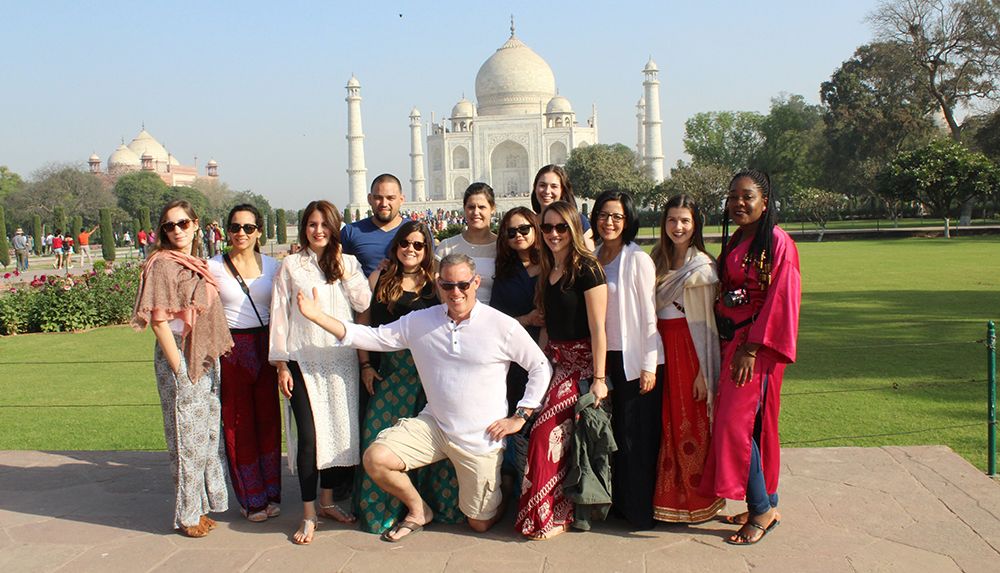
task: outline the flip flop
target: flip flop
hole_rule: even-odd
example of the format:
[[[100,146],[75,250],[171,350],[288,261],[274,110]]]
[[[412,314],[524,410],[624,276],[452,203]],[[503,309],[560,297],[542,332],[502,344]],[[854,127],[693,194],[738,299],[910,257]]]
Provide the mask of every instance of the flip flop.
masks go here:
[[[745,525],[748,525],[761,531],[760,536],[753,540],[738,531],[735,535],[738,539],[734,540],[728,537],[724,540],[727,544],[740,546],[751,545],[758,543],[772,530],[780,524],[780,520],[776,518],[766,528],[752,521],[748,521]]]
[[[731,525],[737,525],[741,526],[747,523],[749,512],[743,512],[741,513],[732,515],[722,516],[722,520]],[[781,515],[776,511],[775,515],[777,519],[781,520]]]
[[[413,521],[407,520],[399,521],[391,528],[383,532],[380,536],[381,540],[392,543],[401,541],[423,530],[424,526]],[[411,532],[403,536],[394,538],[392,536],[399,533],[402,528],[408,529]]]

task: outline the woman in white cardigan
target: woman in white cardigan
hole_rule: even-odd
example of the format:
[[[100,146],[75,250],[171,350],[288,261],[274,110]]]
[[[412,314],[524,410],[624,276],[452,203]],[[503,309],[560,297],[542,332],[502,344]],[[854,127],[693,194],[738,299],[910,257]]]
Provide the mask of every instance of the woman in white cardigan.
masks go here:
[[[658,328],[662,336],[666,365],[664,369],[662,433],[653,506],[655,519],[675,523],[696,523],[712,518],[724,507],[724,499],[704,496],[697,492],[707,453],[712,414],[711,408],[719,373],[720,351],[718,332],[713,309],[719,282],[714,260],[705,252],[701,214],[695,201],[685,194],[670,199],[665,206],[661,222],[660,240],[652,252],[656,267],[656,299]]]
[[[591,216],[591,225],[600,244],[595,252],[605,271],[608,288],[606,327],[608,346],[606,372],[612,392],[612,426],[618,448],[613,461],[612,499],[615,511],[625,517],[635,529],[648,529],[654,526],[652,503],[660,438],[661,396],[656,384],[656,367],[663,362],[663,352],[656,326],[655,294],[655,268],[652,260],[634,241],[640,224],[632,199],[626,192],[606,191],[597,198]]]

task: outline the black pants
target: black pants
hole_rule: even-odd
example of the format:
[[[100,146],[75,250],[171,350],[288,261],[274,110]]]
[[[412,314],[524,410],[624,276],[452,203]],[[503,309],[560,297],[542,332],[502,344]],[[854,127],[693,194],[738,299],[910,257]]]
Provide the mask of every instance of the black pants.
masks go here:
[[[333,489],[333,500],[343,500],[350,496],[354,478],[355,466],[335,467],[318,470],[316,460],[316,438],[315,427],[309,398],[301,371],[297,363],[291,360],[288,364],[293,380],[293,386],[290,401],[297,430],[298,443],[297,448],[297,470],[302,502],[313,502],[317,496],[317,484],[324,489]]]
[[[625,380],[622,351],[609,351],[606,356],[606,374],[613,388],[610,394],[612,403],[612,429],[618,449],[613,456],[612,490],[613,508],[620,514],[637,530],[650,529],[654,526],[653,511],[653,500],[661,434],[662,382],[658,383],[652,392],[639,394],[639,380]]]

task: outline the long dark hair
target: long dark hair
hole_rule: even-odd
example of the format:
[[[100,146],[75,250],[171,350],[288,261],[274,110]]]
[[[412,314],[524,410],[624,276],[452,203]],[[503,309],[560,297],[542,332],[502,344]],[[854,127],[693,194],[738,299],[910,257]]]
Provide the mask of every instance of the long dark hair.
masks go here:
[[[425,284],[433,284],[435,269],[435,259],[433,253],[433,241],[431,232],[427,225],[421,221],[407,220],[399,226],[391,244],[391,251],[387,259],[388,263],[386,267],[379,276],[374,293],[374,300],[386,304],[391,313],[404,292],[402,285],[404,269],[398,257],[398,248],[401,242],[414,232],[422,233],[424,243],[423,258],[420,264],[421,275]],[[430,289],[431,293],[424,298],[433,298],[434,292]],[[423,291],[422,286],[418,293]]]
[[[525,206],[518,206],[506,212],[498,227],[497,250],[495,261],[495,278],[505,278],[513,276],[523,267],[519,255],[510,245],[506,234],[511,225],[513,215],[519,215],[525,219],[532,228],[534,241],[529,251],[529,257],[532,264],[538,264],[540,260],[540,253],[542,238],[536,214]]]
[[[749,178],[759,189],[763,198],[767,199],[764,211],[760,218],[754,235],[750,243],[744,264],[757,268],[760,286],[765,289],[769,286],[771,277],[771,265],[773,258],[772,236],[777,222],[777,198],[772,189],[770,179],[766,172],[753,169],[748,169],[735,173],[728,186],[731,191],[736,181],[742,178]],[[741,233],[738,229],[730,239],[729,232],[729,210],[727,201],[725,216],[723,218],[723,245],[719,260],[719,279],[724,281],[727,273],[726,260],[728,254],[741,238]]]
[[[234,206],[228,213],[226,223],[227,238],[231,237],[232,233],[230,233],[228,228],[232,223],[234,215],[239,212],[250,212],[254,217],[258,232],[264,233],[265,231],[260,211],[252,204],[245,203]],[[260,253],[260,243],[259,238],[254,245],[254,251]]]
[[[550,212],[556,213],[568,225],[571,242],[566,260],[566,272],[557,284],[564,291],[570,289],[586,266],[595,274],[603,278],[604,274],[603,268],[592,253],[587,248],[584,242],[584,234],[579,213],[574,204],[560,200],[549,205],[544,209],[540,218],[543,222],[546,214]],[[535,303],[537,308],[544,308],[545,293],[547,289],[557,285],[549,285],[549,276],[555,264],[554,257],[543,237],[541,246],[540,277],[537,282]]]
[[[328,229],[328,243],[322,253],[316,253],[318,260],[318,264],[326,279],[327,283],[332,283],[340,279],[343,275],[343,264],[340,256],[341,252],[340,234],[341,224],[341,218],[340,213],[336,206],[325,200],[311,201],[303,211],[299,224],[298,240],[304,249],[309,246],[307,227],[307,223],[311,215],[318,210],[323,216],[324,222]]]
[[[627,192],[615,190],[608,190],[601,193],[595,200],[594,206],[590,214],[590,224],[595,240],[600,241],[600,234],[598,230],[600,212],[605,204],[611,201],[617,201],[621,203],[625,218],[621,237],[623,244],[628,245],[635,239],[639,230],[638,212],[635,208],[633,199]]]
[[[554,173],[560,180],[561,191],[560,200],[565,201],[575,206],[576,204],[575,198],[569,178],[566,172],[561,166],[550,164],[539,169],[534,178],[530,194],[530,199],[532,207],[535,213],[541,213],[542,207],[536,196],[536,189],[540,178],[547,173]]]
[[[198,223],[198,218],[191,203],[185,200],[175,200],[166,204],[161,211],[160,217],[157,226],[156,241],[154,251],[162,249],[175,250],[176,248],[170,241],[168,233],[163,232],[162,228],[163,224],[167,222],[167,213],[174,208],[181,208],[194,225]],[[192,242],[191,255],[197,257],[200,250],[200,233],[195,231]]]
[[[694,198],[686,194],[680,194],[670,198],[665,205],[660,220],[660,234],[657,244],[652,248],[651,256],[655,264],[657,279],[663,278],[671,268],[671,262],[675,253],[676,246],[668,235],[666,226],[670,209],[677,208],[688,209],[691,213],[694,225],[693,232],[690,243],[700,251],[707,254],[703,236],[703,229],[704,219],[699,207]]]

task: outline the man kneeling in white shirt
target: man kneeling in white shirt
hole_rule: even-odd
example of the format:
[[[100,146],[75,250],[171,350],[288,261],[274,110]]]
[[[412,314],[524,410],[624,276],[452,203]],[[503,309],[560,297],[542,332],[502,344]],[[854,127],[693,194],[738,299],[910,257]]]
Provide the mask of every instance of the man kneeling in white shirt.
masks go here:
[[[518,321],[476,300],[476,292],[481,280],[470,257],[454,253],[441,260],[437,285],[440,297],[446,304],[408,313],[397,321],[375,328],[342,322],[322,312],[313,300],[300,291],[297,296],[299,308],[303,315],[336,336],[342,344],[372,351],[410,350],[427,398],[427,405],[416,418],[403,418],[394,426],[383,431],[364,454],[364,467],[371,477],[383,490],[398,498],[408,508],[408,515],[381,536],[392,543],[420,530],[434,518],[430,508],[422,499],[405,472],[448,458],[454,463],[459,485],[459,506],[474,531],[485,532],[499,519],[502,497],[499,486],[504,437],[520,430],[535,408],[539,407],[553,372],[546,357]],[[513,416],[506,418],[506,374],[512,361],[529,371],[526,390]]]

